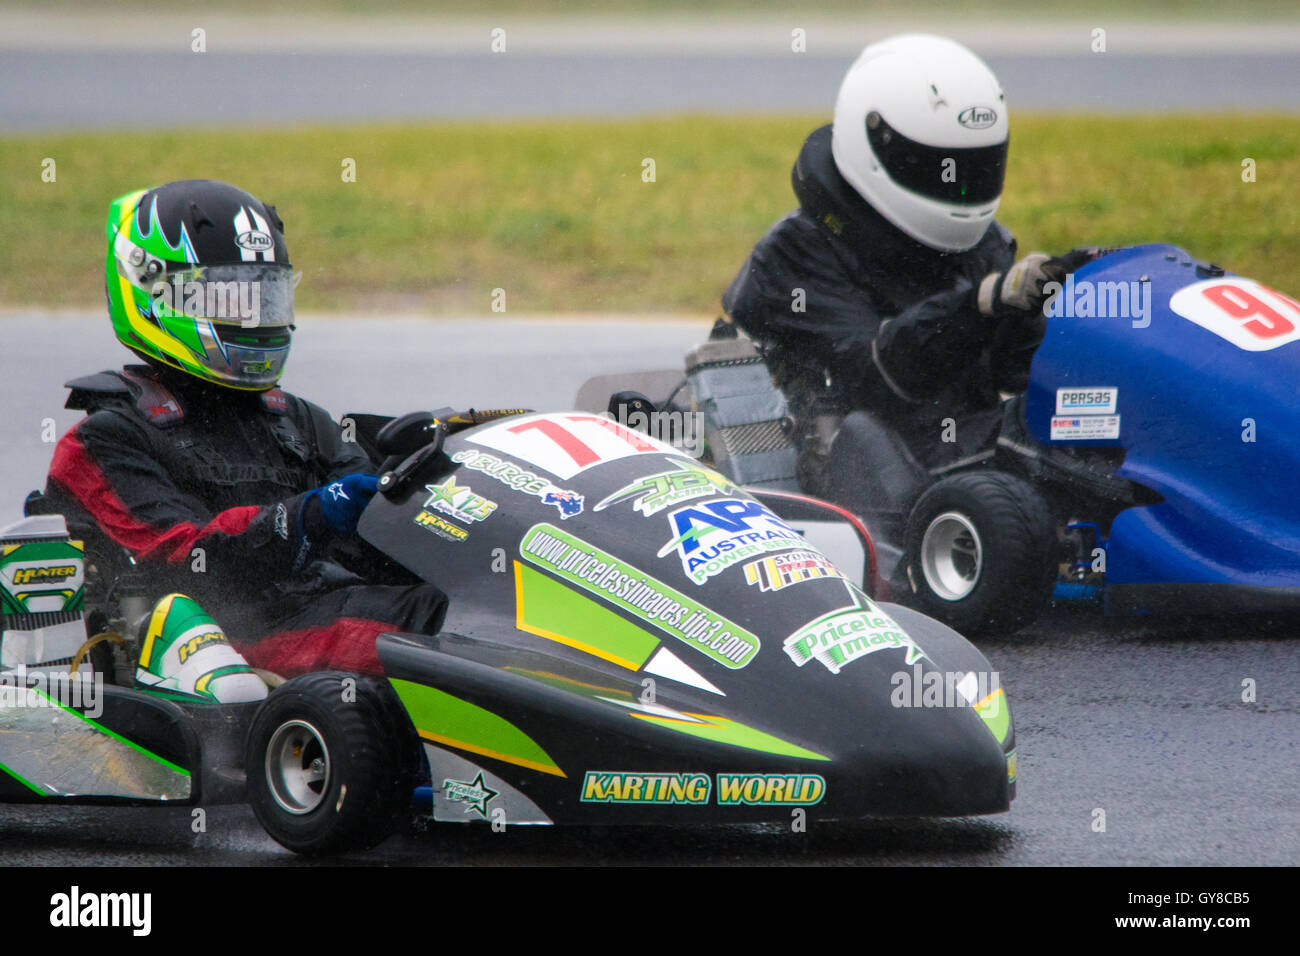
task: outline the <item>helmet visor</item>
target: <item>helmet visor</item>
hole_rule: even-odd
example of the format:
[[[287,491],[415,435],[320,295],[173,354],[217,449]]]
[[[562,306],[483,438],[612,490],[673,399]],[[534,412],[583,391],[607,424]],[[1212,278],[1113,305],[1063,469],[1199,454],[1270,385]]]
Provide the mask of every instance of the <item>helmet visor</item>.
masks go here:
[[[962,205],[978,205],[996,200],[1002,193],[1009,140],[986,147],[934,147],[912,140],[891,127],[878,113],[870,113],[866,119],[867,136],[871,149],[889,177],[902,188],[933,200]]]
[[[287,265],[272,263],[247,263],[200,266],[174,263],[148,288],[155,320],[178,341],[185,344],[193,357],[204,369],[203,377],[235,387],[256,389],[270,387],[278,380],[288,355],[294,318],[292,272]]]
[[[273,263],[242,263],[205,266],[173,264],[148,287],[155,311],[160,318],[185,316],[197,320],[206,320],[217,326],[234,326],[242,329],[277,328],[282,330],[293,324],[293,278],[289,266]]]

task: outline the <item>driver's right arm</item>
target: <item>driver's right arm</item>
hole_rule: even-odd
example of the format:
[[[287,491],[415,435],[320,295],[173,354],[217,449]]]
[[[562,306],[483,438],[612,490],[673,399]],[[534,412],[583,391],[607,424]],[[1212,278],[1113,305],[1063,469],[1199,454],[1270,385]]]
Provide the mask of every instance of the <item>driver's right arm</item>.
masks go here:
[[[203,548],[204,564],[211,571],[257,580],[262,584],[288,573],[304,562],[312,546],[300,532],[302,511],[312,492],[312,488],[280,501],[231,507],[213,513],[191,489],[182,488],[154,457],[142,424],[108,408],[90,414],[62,437],[56,446],[48,478],[47,494],[56,504],[69,498],[87,513],[106,536],[129,551],[139,562],[178,566],[192,560],[196,548]]]

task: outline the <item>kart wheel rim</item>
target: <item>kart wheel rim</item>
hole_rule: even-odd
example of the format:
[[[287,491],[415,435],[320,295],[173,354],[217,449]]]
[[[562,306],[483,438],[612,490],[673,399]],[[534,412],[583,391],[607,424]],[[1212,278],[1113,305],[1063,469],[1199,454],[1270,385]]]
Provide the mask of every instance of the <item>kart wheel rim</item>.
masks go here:
[[[922,571],[929,588],[940,598],[947,601],[959,601],[969,596],[979,583],[983,563],[981,539],[973,523],[964,515],[957,512],[946,512],[934,518],[925,531],[921,545],[921,561]]]
[[[329,750],[320,732],[312,724],[299,720],[291,720],[280,725],[273,734],[267,748],[265,763],[266,777],[272,798],[281,809],[293,815],[304,815],[312,812],[322,803],[329,789],[331,766]]]

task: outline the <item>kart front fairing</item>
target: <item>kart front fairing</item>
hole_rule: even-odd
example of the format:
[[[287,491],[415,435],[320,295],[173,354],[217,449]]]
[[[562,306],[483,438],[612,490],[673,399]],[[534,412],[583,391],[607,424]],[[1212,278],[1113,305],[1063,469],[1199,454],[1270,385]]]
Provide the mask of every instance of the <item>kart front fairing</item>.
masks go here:
[[[598,415],[572,413],[507,419],[448,437],[443,456],[399,494],[377,496],[360,523],[362,536],[390,559],[449,592],[449,613],[439,636],[393,635],[379,640],[380,661],[414,724],[430,764],[438,819],[482,819],[490,808],[481,798],[465,806],[454,794],[485,794],[515,822],[624,822],[788,819],[791,806],[815,804],[821,819],[877,815],[957,815],[1005,811],[1014,792],[1014,737],[1005,697],[982,655],[952,631],[908,609],[875,604],[786,523],[738,487],[679,453]],[[942,681],[969,684],[943,700]],[[867,643],[849,631],[878,626]]]
[[[1197,261],[1176,246],[1147,244],[1106,255],[1080,268],[1048,308],[1048,332],[1034,359],[1026,409],[1027,426],[1042,445],[1122,447],[1125,459],[1115,474],[1157,492],[1164,501],[1121,511],[1110,528],[1106,572],[1108,607],[1113,610],[1218,610],[1300,607],[1300,407],[1295,394],[1300,375],[1300,303],[1262,285]]]

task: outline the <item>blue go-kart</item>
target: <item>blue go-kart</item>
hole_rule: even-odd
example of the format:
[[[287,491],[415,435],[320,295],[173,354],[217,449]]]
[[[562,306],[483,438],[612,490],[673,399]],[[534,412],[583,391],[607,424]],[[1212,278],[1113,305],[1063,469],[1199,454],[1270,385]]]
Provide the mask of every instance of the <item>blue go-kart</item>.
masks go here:
[[[976,426],[976,453],[950,465],[926,468],[927,448],[903,447],[864,412],[850,416],[834,448],[832,499],[887,515],[889,495],[910,505],[893,529],[893,595],[969,633],[1024,626],[1050,599],[1100,601],[1108,613],[1272,612],[1300,608],[1300,302],[1259,283],[1227,272],[1168,244],[1102,251],[1072,274],[1046,308],[1048,331],[1033,360],[1027,393],[1007,400],[983,437]],[[883,470],[888,488],[859,476]]]
[[[968,635],[1007,632],[1029,624],[1053,600],[1099,602],[1110,613],[1272,612],[1300,607],[1300,303],[1279,292],[1206,263],[1171,245],[1146,245],[1118,250],[1094,250],[1047,305],[1047,334],[1033,359],[1028,389],[994,408],[952,420],[951,429],[923,428],[904,435],[863,408],[847,416],[832,445],[828,485],[817,494],[862,517],[875,540],[879,571],[896,601],[912,605]],[[754,345],[721,322],[710,339],[687,356],[685,381],[680,371],[605,375],[582,387],[579,408],[615,387],[637,389],[658,412],[695,412],[702,419],[708,458],[721,472],[751,487],[794,488],[794,427]]]

